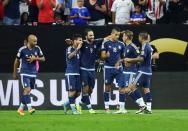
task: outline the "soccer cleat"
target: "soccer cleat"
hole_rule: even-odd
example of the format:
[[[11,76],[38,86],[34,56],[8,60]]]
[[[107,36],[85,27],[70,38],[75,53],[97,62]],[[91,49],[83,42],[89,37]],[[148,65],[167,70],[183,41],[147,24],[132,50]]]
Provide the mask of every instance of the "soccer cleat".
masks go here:
[[[18,109],[17,112],[18,112],[20,116],[24,116],[25,114],[23,109]]]
[[[81,115],[82,113],[82,109],[80,105],[76,105],[76,109],[78,113],[79,112]]]
[[[96,111],[92,109],[89,109],[89,113],[92,114],[96,114]]]
[[[121,109],[117,111],[112,114],[124,114],[128,113],[127,110],[123,109]]]
[[[137,112],[136,110],[136,114],[144,114],[144,113],[146,109],[146,108],[147,107],[144,106],[140,107],[140,108]]]
[[[77,111],[73,111],[72,114],[75,115],[79,115],[81,114]]]
[[[143,113],[148,114],[152,114],[152,111],[151,110],[145,109],[145,112]]]
[[[105,113],[107,114],[111,114],[110,109],[105,109]]]
[[[34,109],[30,109],[29,112],[31,115],[34,114],[36,110],[33,108]]]

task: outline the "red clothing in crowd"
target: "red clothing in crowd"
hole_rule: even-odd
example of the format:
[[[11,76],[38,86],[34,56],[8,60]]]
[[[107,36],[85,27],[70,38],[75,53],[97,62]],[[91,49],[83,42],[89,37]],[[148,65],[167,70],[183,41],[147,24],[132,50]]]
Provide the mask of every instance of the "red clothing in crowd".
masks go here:
[[[51,8],[50,0],[44,0],[44,6],[40,9],[39,10],[38,22],[41,23],[53,23],[54,21],[54,14],[52,6]],[[36,0],[37,4],[39,4],[41,0]],[[52,0],[55,2],[56,2],[56,0]]]
[[[37,4],[36,5],[36,0],[31,0],[31,5],[32,5],[36,6]]]
[[[4,10],[3,5],[1,0],[0,1],[0,19],[3,19],[4,14]]]

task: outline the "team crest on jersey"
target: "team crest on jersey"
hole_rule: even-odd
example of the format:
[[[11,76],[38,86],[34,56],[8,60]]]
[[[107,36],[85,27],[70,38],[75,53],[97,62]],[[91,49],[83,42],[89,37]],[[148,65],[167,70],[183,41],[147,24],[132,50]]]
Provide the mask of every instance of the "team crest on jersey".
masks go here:
[[[129,49],[128,48],[127,53],[129,53]]]
[[[117,52],[117,48],[113,48],[113,52]]]
[[[93,53],[93,48],[90,48],[90,53]]]
[[[110,45],[109,48],[112,48]]]
[[[121,46],[118,46],[118,49],[121,50]]]
[[[35,56],[37,56],[37,52],[35,52]]]
[[[94,45],[95,50],[96,49],[96,45]]]

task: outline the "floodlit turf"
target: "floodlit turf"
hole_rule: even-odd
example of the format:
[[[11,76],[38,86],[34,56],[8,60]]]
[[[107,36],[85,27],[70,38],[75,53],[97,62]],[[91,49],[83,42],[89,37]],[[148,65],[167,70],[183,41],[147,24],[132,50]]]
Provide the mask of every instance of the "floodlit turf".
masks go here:
[[[188,110],[153,110],[153,114],[149,115],[145,114],[141,115],[136,115],[134,110],[130,110],[128,114],[124,115],[104,114],[104,111],[98,111],[98,114],[89,114],[85,110],[82,115],[66,115],[61,111],[37,111],[33,116],[28,113],[23,117],[19,116],[16,111],[0,111],[0,131],[188,131]]]

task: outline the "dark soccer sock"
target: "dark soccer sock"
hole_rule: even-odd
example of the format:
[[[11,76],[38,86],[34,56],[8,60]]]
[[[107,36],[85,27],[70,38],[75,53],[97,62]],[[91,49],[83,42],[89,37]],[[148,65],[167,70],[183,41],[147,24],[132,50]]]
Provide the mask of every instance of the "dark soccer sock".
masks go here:
[[[141,94],[139,90],[137,89],[133,92],[131,93],[133,93],[135,98],[134,99],[136,100],[140,98],[141,98]]]
[[[144,93],[144,98],[145,102],[152,102],[152,96],[150,92],[145,94]]]
[[[109,98],[110,92],[104,92],[104,99],[105,109],[109,109]]]
[[[21,103],[26,104],[25,97],[25,95],[22,95],[21,98]]]
[[[83,94],[82,97],[82,102],[87,105],[91,104],[90,103],[89,94]]]
[[[136,101],[136,97],[134,92],[130,92],[132,93],[129,93],[129,96],[134,100],[132,101]]]
[[[119,96],[119,102],[123,102],[124,103],[125,102],[126,94],[122,93],[124,94],[120,93]]]
[[[69,96],[69,103],[71,104],[75,104],[75,97],[73,96]]]
[[[120,93],[119,96],[119,103],[120,109],[125,109],[125,102],[126,94],[122,93]]]
[[[25,99],[25,103],[28,104],[32,103],[31,102],[31,99],[30,94],[26,94],[28,95],[24,95]]]

